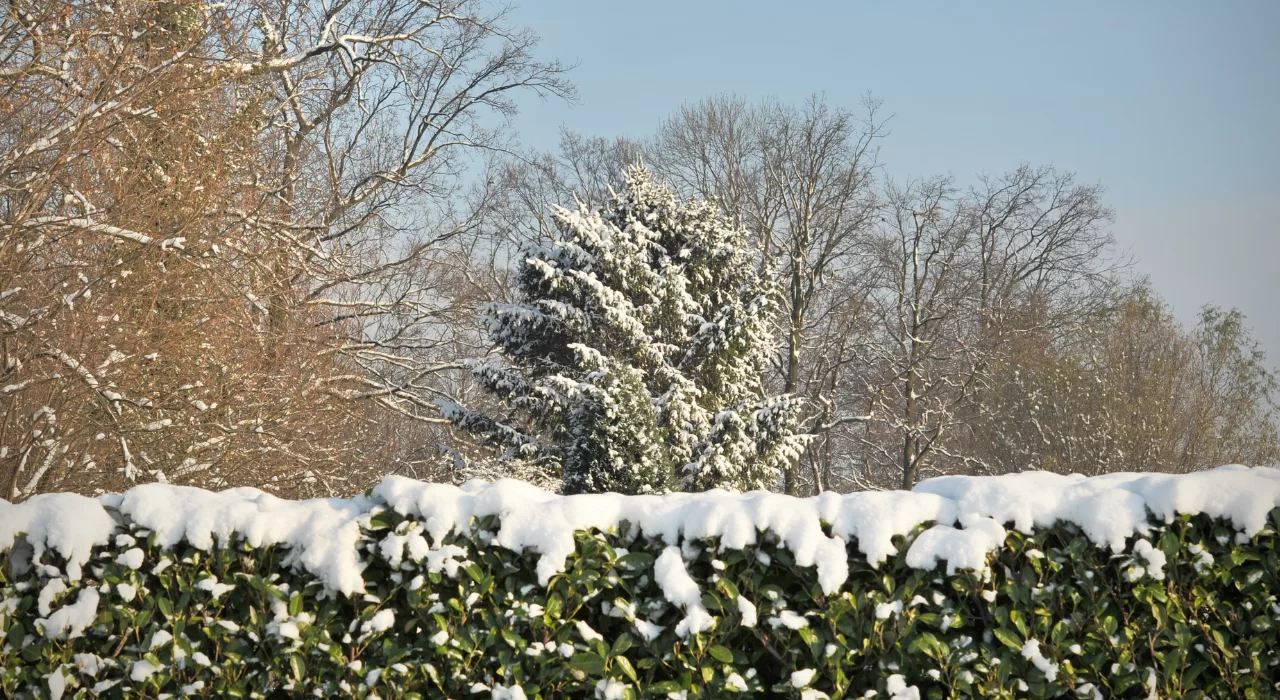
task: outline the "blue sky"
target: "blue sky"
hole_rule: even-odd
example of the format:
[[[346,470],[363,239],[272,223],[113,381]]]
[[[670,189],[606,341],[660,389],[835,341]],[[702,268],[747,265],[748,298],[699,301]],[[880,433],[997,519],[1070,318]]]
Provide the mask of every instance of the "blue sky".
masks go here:
[[[1280,230],[1273,209],[1280,200],[1280,0],[1174,2],[716,2],[527,0],[511,18],[543,36],[542,54],[579,64],[571,75],[581,94],[577,105],[527,100],[518,121],[522,140],[530,146],[552,148],[561,125],[587,134],[645,136],[683,102],[720,92],[798,102],[819,91],[831,102],[855,107],[867,91],[884,101],[884,113],[894,115],[881,154],[887,173],[895,177],[952,173],[963,183],[977,173],[1003,171],[1025,161],[1075,171],[1082,180],[1102,182],[1118,217],[1113,232],[1184,320],[1206,302],[1242,309],[1269,352],[1269,365],[1280,366]]]

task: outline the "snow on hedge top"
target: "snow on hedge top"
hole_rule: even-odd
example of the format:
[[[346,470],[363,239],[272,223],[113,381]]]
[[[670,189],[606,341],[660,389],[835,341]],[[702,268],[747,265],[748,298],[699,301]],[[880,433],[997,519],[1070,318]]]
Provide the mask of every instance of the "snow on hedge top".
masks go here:
[[[985,478],[947,476],[924,481],[914,489],[915,493],[933,493],[953,501],[960,513],[977,513],[1004,523],[1013,523],[1017,530],[1030,534],[1034,527],[1047,527],[1058,521],[1077,523],[1094,543],[1110,546],[1116,553],[1123,551],[1127,537],[1146,530],[1148,512],[1168,523],[1179,514],[1203,514],[1232,521],[1236,529],[1251,537],[1264,527],[1270,510],[1280,505],[1280,468],[1232,466],[1180,475],[1148,473],[1120,473],[1089,477],[1076,474],[1067,476],[1044,472],[1028,472]]]
[[[1280,505],[1280,469],[1229,466],[1188,475],[1120,474],[1092,477],[1031,472],[995,477],[945,477],[924,481],[910,492],[825,493],[805,500],[761,491],[738,495],[722,491],[661,496],[622,496],[615,494],[558,496],[514,480],[456,486],[424,483],[396,476],[386,477],[368,496],[290,502],[247,487],[215,493],[187,487],[151,484],[94,500],[70,494],[41,495],[16,505],[0,500],[0,552],[9,550],[21,533],[38,555],[50,549],[67,559],[68,578],[77,578],[93,547],[108,543],[121,515],[138,526],[152,530],[163,547],[184,541],[205,550],[242,538],[252,546],[283,545],[290,549],[289,563],[314,573],[329,590],[349,595],[364,590],[358,546],[362,528],[381,507],[422,520],[436,551],[449,533],[470,531],[473,517],[498,515],[502,524],[493,542],[514,551],[528,550],[541,555],[536,570],[545,586],[574,550],[574,531],[591,528],[608,529],[628,520],[645,534],[675,546],[683,539],[718,538],[721,549],[739,549],[755,543],[763,530],[774,533],[802,566],[816,566],[820,585],[831,594],[848,578],[847,542],[852,542],[875,566],[898,552],[890,539],[926,522],[936,523],[915,539],[905,559],[911,567],[930,568],[945,560],[949,570],[985,567],[986,554],[1004,542],[1004,523],[1026,532],[1061,521],[1077,524],[1096,544],[1122,552],[1128,537],[1148,531],[1148,513],[1170,522],[1178,513],[1207,515],[1227,520],[1248,537],[1264,528],[1269,510]]]

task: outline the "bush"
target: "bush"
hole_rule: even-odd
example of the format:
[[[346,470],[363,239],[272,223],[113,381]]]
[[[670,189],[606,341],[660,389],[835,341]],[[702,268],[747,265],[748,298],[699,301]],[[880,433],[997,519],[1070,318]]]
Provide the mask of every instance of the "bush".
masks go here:
[[[908,551],[929,523],[892,538],[897,551],[877,568],[850,540],[847,579],[833,591],[771,530],[744,548],[720,551],[716,539],[683,540],[676,548],[624,521],[614,529],[577,531],[562,573],[551,573],[538,554],[499,547],[501,523],[496,515],[464,518],[471,528],[449,533],[428,550],[426,534],[440,523],[396,513],[373,492],[357,500],[363,509],[357,545],[365,591],[337,594],[306,553],[277,544],[264,532],[236,535],[230,546],[199,549],[184,539],[169,550],[161,545],[170,538],[109,507],[121,526],[111,540],[94,548],[79,581],[72,582],[53,535],[15,543],[4,556],[0,610],[0,686],[7,697],[274,697],[289,696],[561,698],[724,697],[741,692],[810,698],[835,697],[924,698],[1274,697],[1279,647],[1278,507],[1252,538],[1239,534],[1229,521],[1185,514],[1129,538],[1124,554],[1097,547],[1074,525],[1062,522],[1029,535],[1011,530],[988,558],[989,570],[922,570],[908,565]],[[92,608],[79,634],[61,624]],[[0,520],[20,509],[0,502]]]

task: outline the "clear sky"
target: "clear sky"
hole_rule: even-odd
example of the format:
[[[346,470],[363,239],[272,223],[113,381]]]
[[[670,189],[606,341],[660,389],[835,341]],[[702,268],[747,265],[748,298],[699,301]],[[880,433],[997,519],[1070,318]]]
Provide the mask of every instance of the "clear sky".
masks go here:
[[[571,76],[581,92],[578,104],[528,101],[519,119],[522,140],[530,146],[553,148],[560,125],[591,135],[645,137],[681,103],[724,91],[751,99],[773,96],[796,103],[819,91],[833,103],[856,107],[866,91],[883,100],[892,132],[881,150],[887,173],[895,177],[952,172],[962,183],[976,173],[1004,171],[1024,161],[1072,170],[1083,180],[1102,182],[1117,213],[1114,234],[1185,321],[1207,302],[1241,309],[1268,350],[1269,365],[1280,368],[1280,231],[1274,211],[1280,202],[1280,0],[1232,1],[1011,2],[772,2],[524,0],[512,18],[543,36],[542,53],[579,64]]]

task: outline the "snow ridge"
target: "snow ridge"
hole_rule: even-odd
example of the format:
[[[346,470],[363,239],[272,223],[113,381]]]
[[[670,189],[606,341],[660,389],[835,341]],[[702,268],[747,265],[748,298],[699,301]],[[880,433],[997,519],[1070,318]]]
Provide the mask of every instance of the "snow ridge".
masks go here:
[[[681,540],[717,538],[722,551],[755,545],[761,532],[773,532],[801,566],[816,566],[820,586],[829,594],[838,590],[849,576],[846,543],[852,541],[875,566],[897,553],[891,539],[927,522],[936,523],[918,536],[906,554],[908,565],[927,569],[945,561],[949,570],[984,567],[986,554],[1003,543],[1006,523],[1025,533],[1062,521],[1076,524],[1095,543],[1122,553],[1130,536],[1149,532],[1148,513],[1169,522],[1178,514],[1204,514],[1229,521],[1245,538],[1264,528],[1270,510],[1280,505],[1280,468],[1231,466],[1189,474],[1113,474],[1095,477],[1029,472],[993,477],[943,477],[922,482],[912,492],[827,493],[804,499],[763,492],[735,494],[719,490],[658,496],[582,495],[558,496],[519,481],[471,482],[458,487],[389,476],[373,489],[371,497],[287,501],[248,487],[215,493],[188,487],[152,483],[94,500],[69,494],[42,495],[16,505],[0,500],[0,551],[10,550],[21,533],[38,555],[52,549],[68,560],[68,579],[76,580],[93,547],[108,543],[122,518],[153,531],[163,547],[185,540],[204,551],[242,536],[252,546],[283,545],[291,550],[288,563],[315,574],[329,591],[349,595],[364,592],[358,543],[370,516],[385,508],[422,520],[434,554],[440,551],[446,534],[471,530],[473,517],[499,515],[500,528],[493,541],[501,547],[540,554],[536,572],[545,586],[574,550],[574,531],[592,528],[606,530],[626,521],[673,547],[664,554],[668,591],[688,607],[691,626],[699,626],[698,614],[676,561]],[[1155,571],[1161,565],[1146,551],[1138,552]]]

